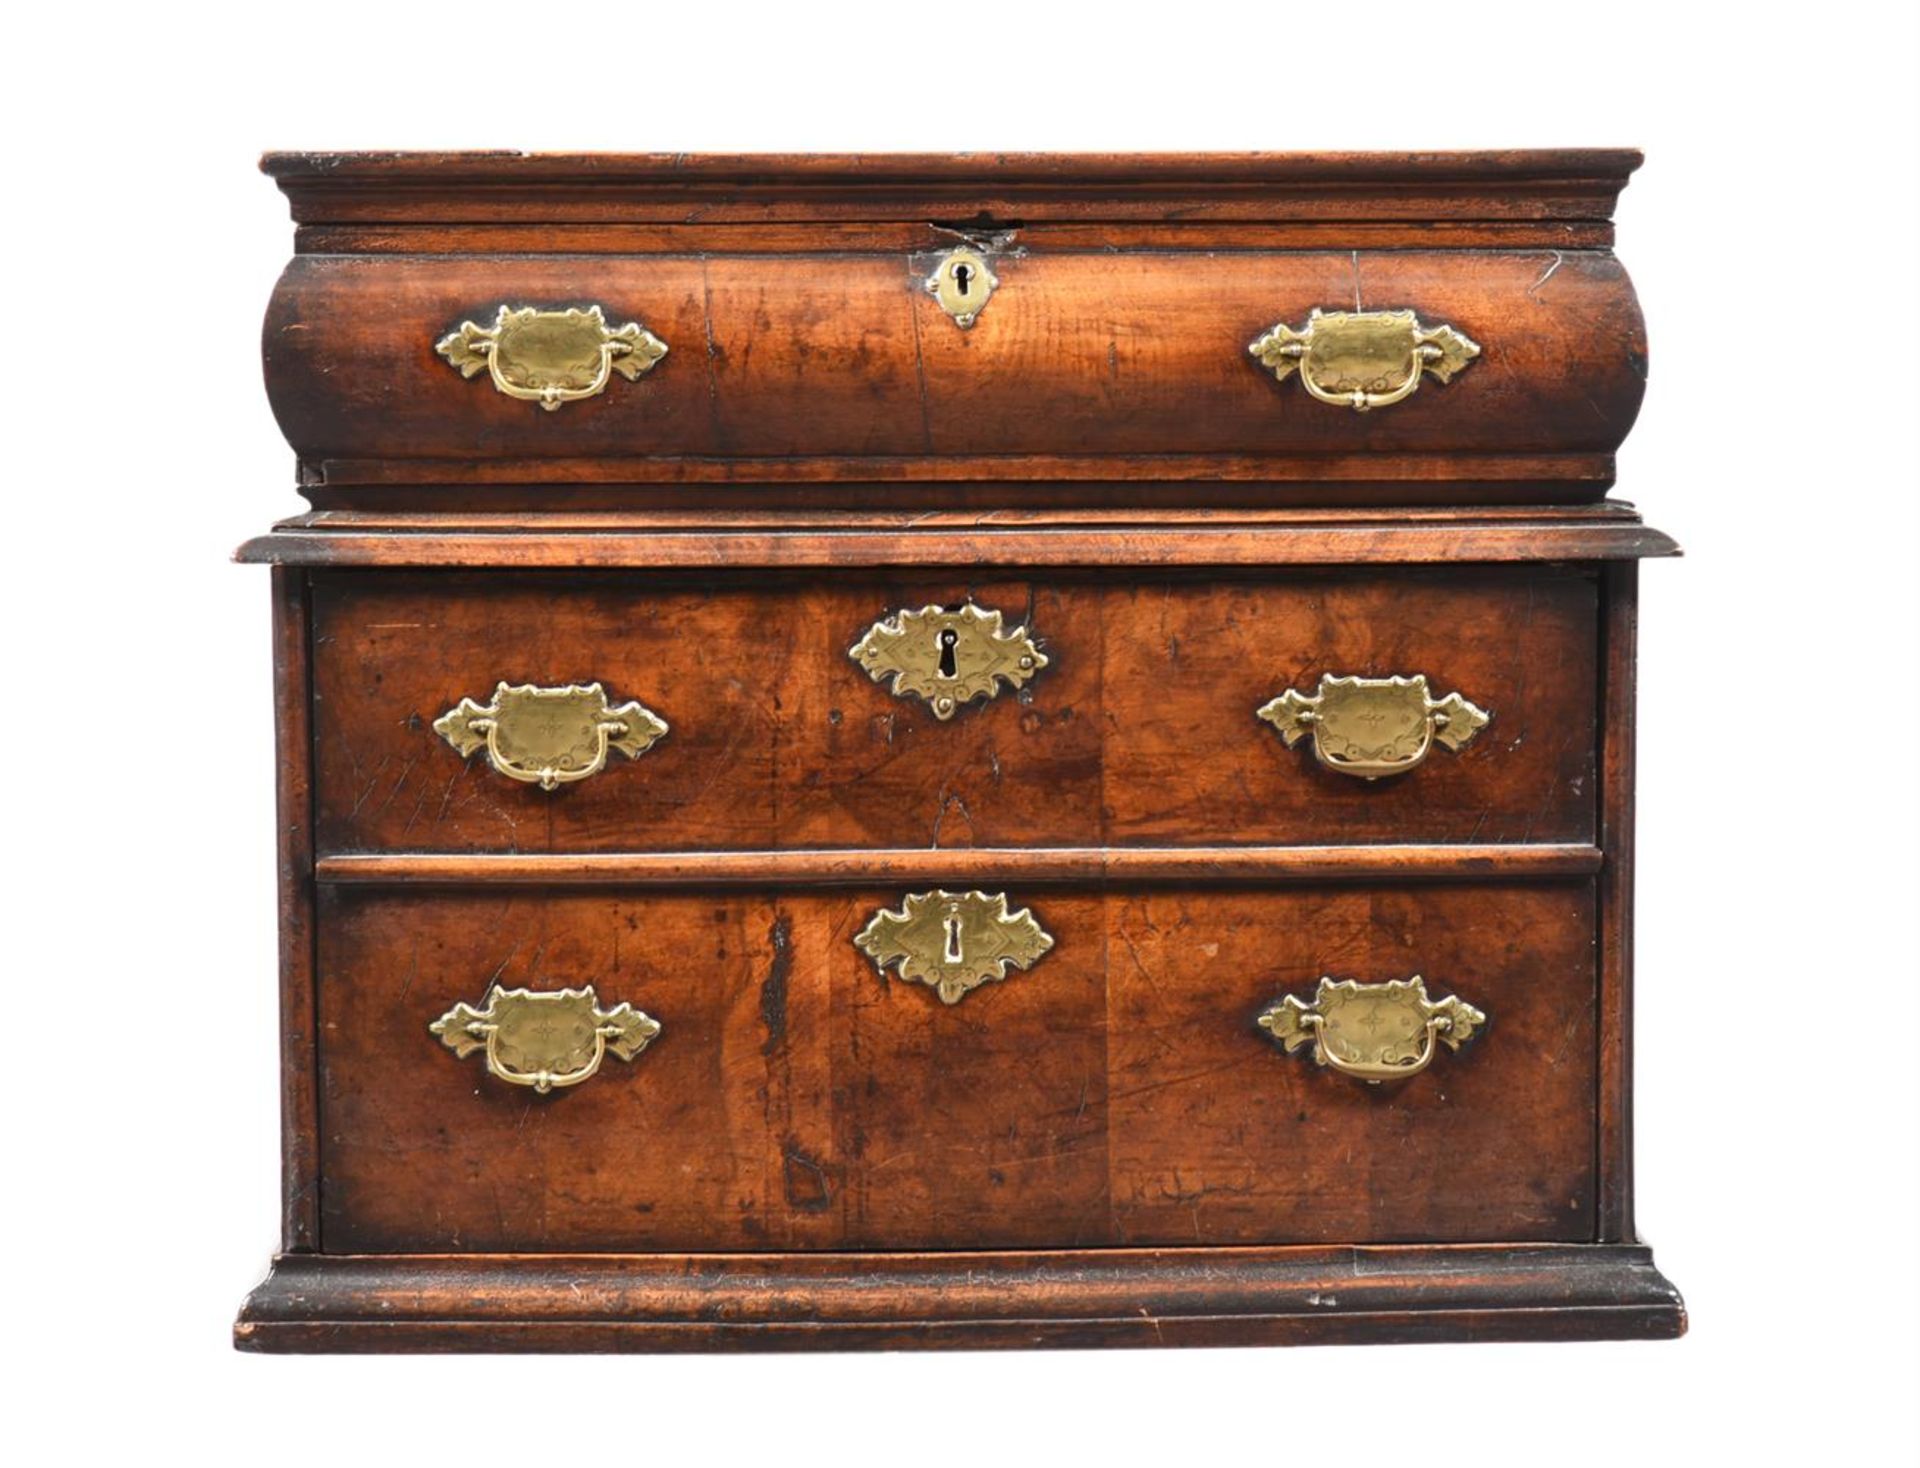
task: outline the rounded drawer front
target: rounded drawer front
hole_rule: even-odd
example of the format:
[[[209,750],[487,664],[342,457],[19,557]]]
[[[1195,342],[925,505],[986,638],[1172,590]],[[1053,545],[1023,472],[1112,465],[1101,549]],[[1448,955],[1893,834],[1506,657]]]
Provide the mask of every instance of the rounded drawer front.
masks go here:
[[[1422,1241],[1567,1241],[1593,1237],[1595,1052],[1594,897],[1585,881],[1437,888],[1363,884],[1322,890],[1074,889],[645,894],[328,889],[321,900],[319,1018],[324,1113],[322,1246],[330,1251],[922,1248]]]
[[[886,480],[922,463],[995,461],[973,477],[1057,478],[1062,463],[1155,454],[1169,477],[1316,478],[1319,470],[1275,468],[1291,456],[1444,456],[1413,475],[1381,462],[1380,478],[1469,479],[1500,473],[1492,458],[1535,455],[1522,478],[1601,478],[1598,470],[1544,459],[1611,454],[1632,426],[1644,388],[1646,342],[1634,291],[1618,260],[1603,250],[1093,251],[1036,246],[927,254],[388,256],[318,255],[295,258],[274,293],[264,332],[267,387],[282,430],[303,459],[331,464],[330,483],[351,483],[362,460],[377,479],[435,478],[434,461],[509,460],[521,476],[626,482],[861,473]]]
[[[1538,569],[1305,573],[1205,582],[1168,578],[936,583],[604,576],[583,582],[504,573],[318,573],[312,598],[318,850],[541,853],[1145,846],[1591,843],[1593,832],[1598,590],[1590,572]]]

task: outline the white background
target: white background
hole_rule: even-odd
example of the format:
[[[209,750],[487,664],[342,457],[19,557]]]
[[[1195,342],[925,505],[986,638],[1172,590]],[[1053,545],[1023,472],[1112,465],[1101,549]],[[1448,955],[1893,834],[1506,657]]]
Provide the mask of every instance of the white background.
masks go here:
[[[1911,5],[1175,4],[623,5],[527,0],[517,5],[32,6],[8,20],[4,450],[6,967],[0,978],[8,1440],[70,1462],[172,1447],[205,1462],[1094,1462],[1822,1462],[1915,1460],[1917,1186],[1916,573],[1916,22]],[[1693,1334],[1677,1344],[712,1359],[256,1359],[229,1350],[229,1320],[274,1245],[277,1225],[274,912],[266,572],[224,564],[231,546],[300,504],[259,384],[258,321],[292,239],[282,199],[253,166],[262,148],[445,147],[661,149],[1237,149],[1625,144],[1650,158],[1622,199],[1619,244],[1651,322],[1652,383],[1618,488],[1691,553],[1644,571],[1639,1084],[1640,1224],[1693,1310]]]

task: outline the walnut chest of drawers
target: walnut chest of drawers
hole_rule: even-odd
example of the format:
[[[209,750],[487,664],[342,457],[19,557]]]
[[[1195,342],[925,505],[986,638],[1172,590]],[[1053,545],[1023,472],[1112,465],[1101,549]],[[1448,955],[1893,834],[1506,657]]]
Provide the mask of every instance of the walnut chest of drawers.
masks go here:
[[[285,1155],[283,1248],[235,1327],[249,1349],[669,1349],[1218,1343],[1675,1336],[1685,1314],[1634,1231],[1629,1147],[1635,568],[1675,547],[1605,493],[1645,384],[1645,335],[1609,222],[1632,152],[1432,155],[827,157],[270,155],[298,236],[265,322],[266,383],[311,507],[240,552],[274,567]]]

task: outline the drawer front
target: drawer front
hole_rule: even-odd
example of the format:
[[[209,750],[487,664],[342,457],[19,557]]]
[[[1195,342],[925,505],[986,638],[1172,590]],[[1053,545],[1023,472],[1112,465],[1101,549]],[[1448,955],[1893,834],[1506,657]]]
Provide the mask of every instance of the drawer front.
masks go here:
[[[1009,893],[1053,945],[947,1004],[933,987],[875,967],[874,914],[912,912],[899,891],[795,895],[588,896],[499,891],[413,895],[336,888],[323,894],[319,959],[323,1247],[332,1252],[1026,1247],[1220,1243],[1575,1240],[1593,1238],[1595,988],[1592,890],[1583,882],[1528,886]],[[1259,1021],[1290,995],[1312,1000],[1321,976],[1375,983],[1421,974],[1433,1001],[1458,997],[1485,1017],[1471,1037],[1407,1078],[1372,1084],[1283,1049]],[[499,1012],[492,991],[589,986],[603,1016],[628,1003],[660,1028],[630,1060],[608,1051],[591,1077],[541,1090],[494,1075],[480,1049],[459,1058],[431,1021]],[[501,1064],[527,1069],[523,1045]]]
[[[830,581],[374,572],[317,575],[313,603],[317,832],[322,853],[384,850],[558,852],[828,848],[1590,841],[1594,828],[1597,584],[1581,569],[1297,573],[1235,580]],[[1406,748],[1419,762],[1379,778],[1323,760],[1315,745],[1339,720],[1281,728],[1259,713],[1292,692],[1310,709],[1327,678],[1426,678],[1428,704],[1456,694],[1492,717],[1484,728],[1436,724]],[[912,656],[884,646],[867,662],[848,655],[877,624],[931,605],[954,609],[971,604],[1003,612],[1002,641],[1024,625],[1041,663],[942,713],[937,698],[893,690],[888,668]],[[544,787],[536,764],[493,749],[479,728],[500,685],[601,686],[609,713],[637,701],[632,720],[666,725],[653,741],[614,739],[590,776],[592,744]],[[912,635],[930,646],[939,629],[916,623]]]
[[[306,459],[624,459],[627,478],[678,477],[666,461],[694,459],[920,459],[1025,455],[1230,457],[1237,454],[1610,453],[1627,434],[1643,393],[1645,339],[1631,283],[1606,251],[1077,251],[1035,247],[991,262],[997,289],[966,328],[923,285],[942,257],[901,254],[298,257],[277,286],[265,329],[266,378],[275,412],[292,446]],[[569,389],[592,397],[540,402],[537,363],[495,374],[486,356],[502,309],[600,308],[606,329],[639,328],[644,354],[623,339],[613,360],[638,374],[582,371]],[[1414,312],[1385,335],[1381,362],[1358,366],[1330,320],[1356,313]],[[1356,413],[1342,385],[1352,376],[1390,394],[1412,382],[1403,399]],[[1323,342],[1299,353],[1262,359],[1251,348],[1278,328]],[[1478,354],[1415,361],[1430,332],[1449,327]]]

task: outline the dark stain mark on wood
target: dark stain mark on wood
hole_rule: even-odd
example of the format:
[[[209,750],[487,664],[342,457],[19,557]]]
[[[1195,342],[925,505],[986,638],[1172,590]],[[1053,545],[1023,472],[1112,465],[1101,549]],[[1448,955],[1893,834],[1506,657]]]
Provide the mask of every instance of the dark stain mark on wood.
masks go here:
[[[787,1201],[790,1206],[802,1212],[817,1213],[825,1211],[831,1204],[832,1184],[824,1165],[801,1149],[796,1138],[788,1137],[783,1142],[784,1182]]]
[[[792,965],[791,938],[791,919],[784,913],[776,917],[768,936],[774,955],[760,991],[761,1014],[767,1030],[767,1037],[762,1046],[762,1055],[770,1055],[783,1039],[785,1026],[788,983]]]

